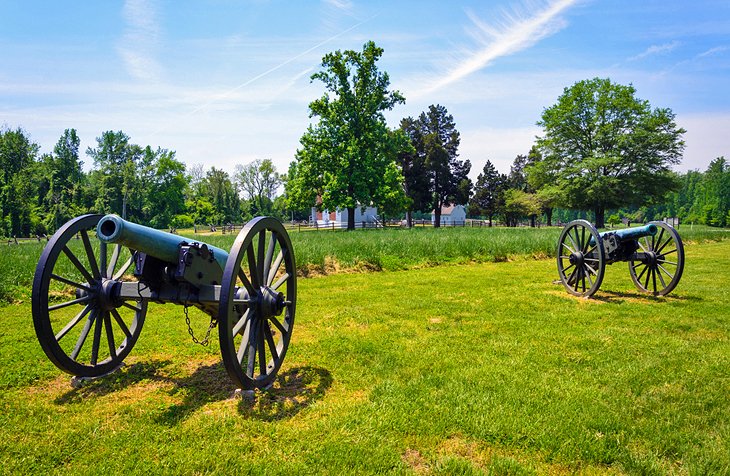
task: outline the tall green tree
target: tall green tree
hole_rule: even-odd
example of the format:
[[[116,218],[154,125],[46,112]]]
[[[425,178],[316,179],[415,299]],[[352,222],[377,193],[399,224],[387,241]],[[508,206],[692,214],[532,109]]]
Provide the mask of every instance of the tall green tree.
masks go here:
[[[487,160],[482,172],[478,176],[474,189],[474,193],[469,202],[469,210],[472,215],[482,215],[487,217],[489,222],[489,226],[492,226],[493,217],[498,214],[504,205],[504,195],[507,178],[504,174],[500,174],[490,160]]]
[[[32,141],[27,133],[20,128],[13,130],[4,127],[0,132],[0,214],[2,218],[0,225],[0,233],[10,236],[27,236],[33,232],[34,224],[34,206],[37,202],[37,156],[40,149],[38,145]]]
[[[312,80],[320,80],[327,90],[322,97],[309,104],[310,116],[318,119],[317,123],[310,126],[300,140],[301,146],[289,171],[287,194],[294,207],[314,206],[317,195],[321,196],[321,207],[328,209],[345,208],[348,212],[348,230],[355,229],[355,207],[375,204],[379,198],[402,192],[402,176],[393,173],[395,161],[393,139],[382,113],[405,101],[398,91],[389,90],[390,81],[387,73],[378,69],[377,63],[384,51],[371,41],[365,44],[361,52],[350,50],[332,52],[323,57],[321,70],[312,76]]]
[[[470,195],[472,184],[468,176],[472,164],[467,160],[458,160],[458,147],[460,143],[460,135],[455,125],[453,118],[444,106],[438,105],[431,105],[428,110],[420,114],[417,123],[418,131],[417,140],[412,143],[423,164],[423,168],[428,181],[428,197],[426,201],[429,207],[434,210],[435,216],[434,227],[440,227],[441,209],[444,205],[455,204],[467,204]]]
[[[201,210],[205,210],[207,206],[205,201],[212,205],[216,215],[210,217],[212,224],[217,224],[234,223],[241,220],[241,205],[237,186],[228,173],[220,169],[213,167],[205,173],[206,174],[200,185],[201,191],[201,195],[196,198],[196,213],[203,215]]]
[[[43,177],[42,190],[39,194],[46,213],[45,223],[48,230],[54,230],[70,219],[82,212],[80,208],[82,199],[84,174],[82,169],[83,163],[79,157],[80,140],[75,129],[66,129],[56,144],[52,155],[45,155],[43,159]]]
[[[96,139],[97,148],[88,147],[86,154],[92,158],[94,163],[94,169],[91,175],[95,196],[94,209],[101,213],[116,213],[121,215],[126,212],[126,206],[137,179],[137,162],[139,158],[139,148],[130,144],[128,135],[121,131],[106,131]],[[132,219],[134,214],[127,216]]]
[[[157,149],[153,168],[154,173],[149,187],[146,191],[146,197],[149,205],[147,207],[150,213],[150,225],[157,228],[164,228],[172,226],[175,222],[175,217],[185,212],[185,194],[188,184],[185,164],[175,158],[175,152],[163,149]]]
[[[250,202],[250,213],[253,215],[260,215],[271,214],[278,188],[282,184],[282,180],[273,163],[270,159],[257,159],[247,164],[236,166],[235,179],[246,200]]]
[[[403,147],[398,155],[398,163],[401,168],[404,179],[404,191],[409,200],[406,212],[406,221],[409,228],[413,226],[412,216],[413,211],[428,209],[431,199],[429,180],[424,161],[425,160],[422,131],[418,120],[408,117],[401,120],[400,129],[409,141],[409,147]]]
[[[608,79],[595,78],[578,82],[563,91],[556,104],[544,110],[538,125],[544,128],[544,135],[536,142],[549,172],[555,174],[556,183],[564,192],[562,205],[569,208],[594,210],[596,226],[603,227],[605,210],[630,205],[640,205],[662,201],[668,193],[678,189],[678,182],[670,167],[679,163],[684,147],[682,136],[685,130],[676,126],[673,112],[667,108],[651,108],[649,102],[635,97],[635,87],[613,83]]]

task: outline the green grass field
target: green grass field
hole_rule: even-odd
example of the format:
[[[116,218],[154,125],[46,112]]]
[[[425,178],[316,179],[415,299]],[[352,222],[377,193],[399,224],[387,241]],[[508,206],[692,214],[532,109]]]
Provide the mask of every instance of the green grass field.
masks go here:
[[[292,344],[275,387],[248,400],[231,399],[233,388],[220,362],[217,342],[204,349],[190,342],[181,307],[151,305],[140,340],[120,372],[77,389],[44,356],[34,336],[29,302],[0,307],[0,473],[11,474],[234,474],[330,474],[373,473],[436,474],[730,474],[730,241],[700,243],[683,231],[687,254],[686,272],[676,291],[664,299],[636,294],[625,263],[609,266],[601,291],[591,301],[572,297],[553,282],[557,276],[553,259],[521,259],[497,263],[464,252],[452,258],[446,250],[435,261],[462,263],[381,273],[340,274],[299,280],[298,312]],[[206,316],[193,315],[194,329],[201,334],[207,326]],[[406,259],[409,269],[436,263]],[[297,256],[309,246],[295,240]],[[370,231],[358,236],[382,236]],[[428,243],[440,235],[425,235]]]
[[[350,272],[391,271],[426,267],[449,263],[496,262],[525,257],[541,258],[554,256],[561,228],[448,228],[436,229],[426,228],[346,231],[292,231],[290,234],[295,252],[299,274],[305,276]],[[0,302],[14,302],[28,300],[34,271],[45,243],[31,242],[18,245],[0,246]],[[723,229],[685,225],[678,230],[686,242],[718,241],[730,238],[730,229]],[[235,235],[182,233],[195,240],[202,241],[226,250],[231,248]]]

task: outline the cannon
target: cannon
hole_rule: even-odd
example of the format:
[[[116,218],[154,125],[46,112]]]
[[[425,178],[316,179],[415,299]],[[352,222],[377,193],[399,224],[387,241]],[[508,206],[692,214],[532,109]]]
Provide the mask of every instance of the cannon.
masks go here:
[[[227,372],[237,387],[244,390],[263,389],[271,385],[284,360],[292,334],[296,307],[296,272],[294,252],[287,232],[279,221],[270,217],[256,217],[242,229],[229,252],[207,244],[126,221],[115,215],[88,214],[71,220],[58,229],[44,248],[35,272],[32,291],[32,312],[36,335],[46,355],[59,369],[79,378],[99,377],[119,369],[139,338],[150,302],[183,305],[189,332],[195,341],[206,345],[212,329],[217,326],[222,359]],[[211,316],[206,338],[201,342],[195,339],[187,312],[191,305]]]
[[[599,289],[603,280],[606,265],[621,261],[628,262],[629,272],[636,288],[640,291],[657,296],[663,296],[669,293],[675,288],[682,276],[684,265],[684,251],[682,241],[678,233],[672,226],[660,221],[654,221],[642,226],[599,233],[592,224],[584,220],[574,220],[566,225],[560,234],[557,251],[557,265],[560,280],[568,292],[576,296],[590,297]]]

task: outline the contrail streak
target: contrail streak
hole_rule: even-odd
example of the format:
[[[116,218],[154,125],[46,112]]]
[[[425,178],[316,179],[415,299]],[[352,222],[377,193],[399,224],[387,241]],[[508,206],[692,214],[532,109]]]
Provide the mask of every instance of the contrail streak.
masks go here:
[[[225,92],[181,117],[188,117],[193,115],[208,107],[212,104],[229,96],[235,92],[270,74],[275,71],[300,58],[347,33],[355,29],[376,17],[378,15],[374,15],[329,38],[324,40],[301,53],[261,73],[241,84]],[[153,134],[154,136],[168,128],[164,127]]]

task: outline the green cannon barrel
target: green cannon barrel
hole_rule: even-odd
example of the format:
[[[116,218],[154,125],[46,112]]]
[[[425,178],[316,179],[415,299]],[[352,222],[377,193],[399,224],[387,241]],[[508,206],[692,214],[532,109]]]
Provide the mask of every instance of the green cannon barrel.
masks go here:
[[[97,224],[97,236],[102,242],[119,244],[145,253],[168,263],[177,263],[180,243],[187,243],[191,241],[180,236],[165,232],[127,221],[116,215],[111,214],[104,216]],[[224,269],[228,256],[227,252],[219,248],[205,244],[212,252],[217,263]]]
[[[623,229],[618,230],[614,232],[606,232],[600,233],[602,237],[605,233],[613,233],[618,237],[620,241],[624,241],[635,240],[647,236],[654,236],[657,232],[657,226],[653,224],[648,224],[643,226]]]
[[[657,232],[657,226],[653,224],[648,224],[643,226],[603,232],[599,233],[600,237],[604,237],[608,235],[614,235],[618,237],[619,241],[623,242],[624,241],[636,240],[642,237],[649,236],[654,236]],[[594,245],[596,243],[592,237],[589,241],[590,245]]]

